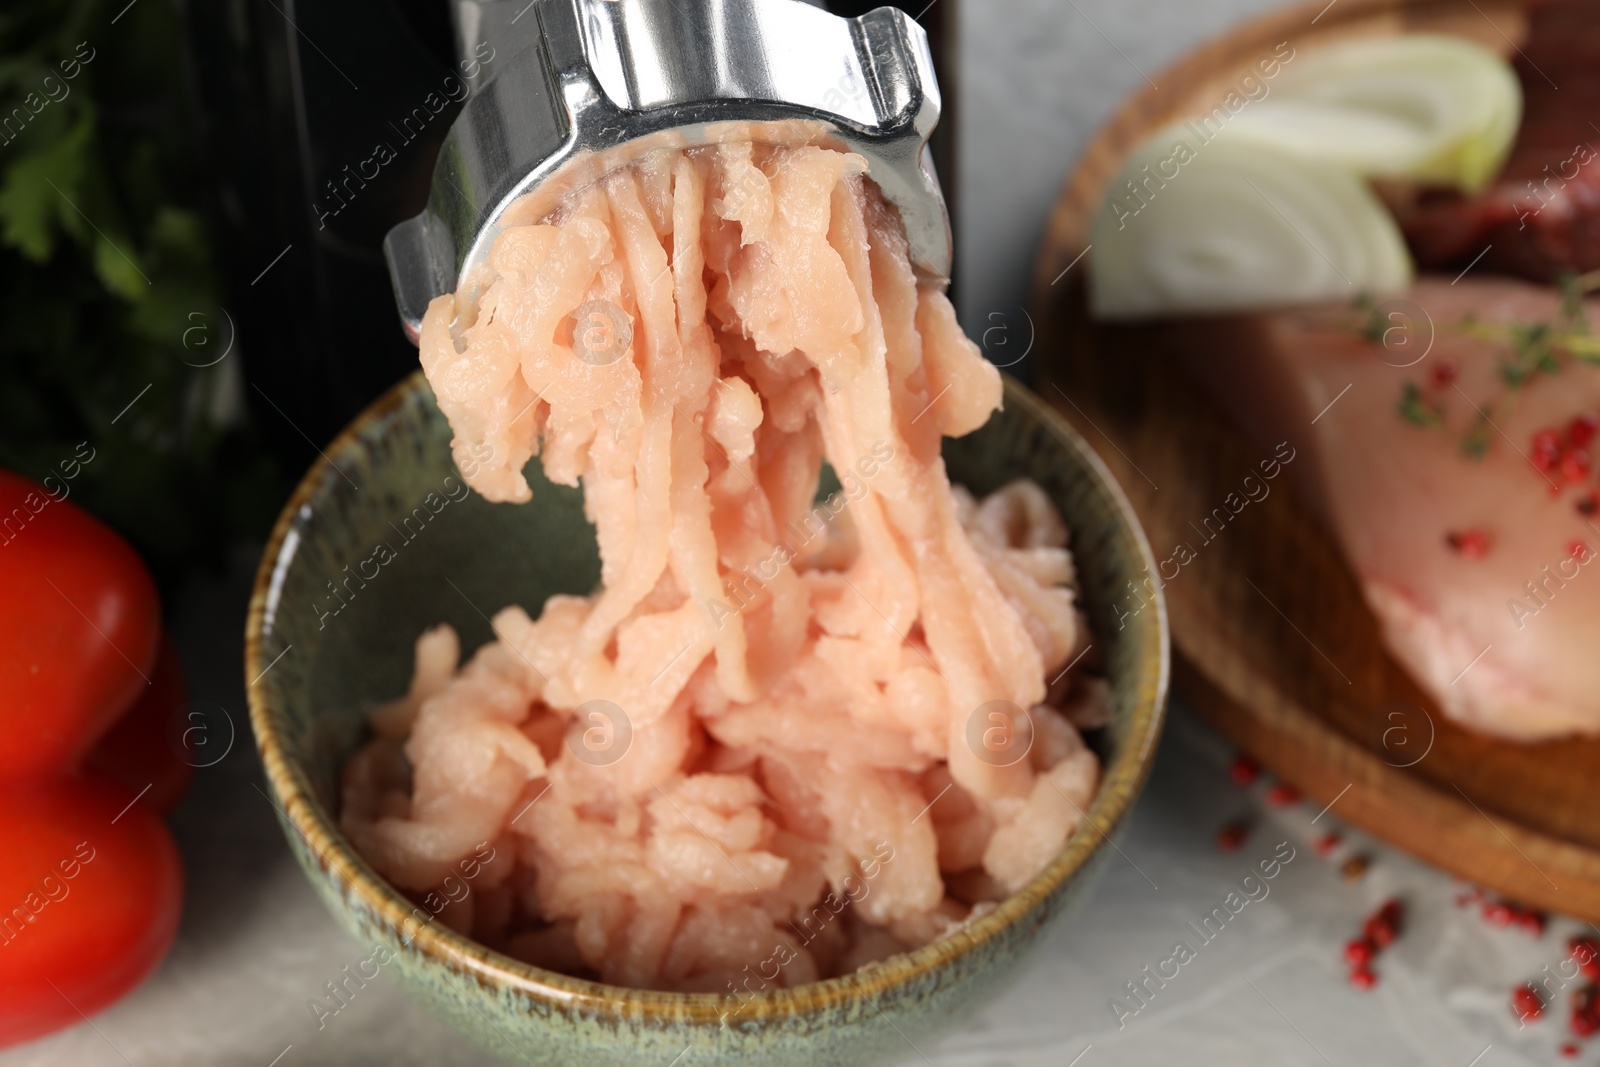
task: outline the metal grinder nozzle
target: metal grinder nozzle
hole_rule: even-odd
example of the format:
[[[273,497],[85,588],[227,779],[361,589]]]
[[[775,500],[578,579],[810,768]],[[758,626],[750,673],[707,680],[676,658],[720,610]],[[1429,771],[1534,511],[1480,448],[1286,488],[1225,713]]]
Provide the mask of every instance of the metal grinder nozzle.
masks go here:
[[[473,292],[487,280],[487,254],[502,228],[536,221],[554,208],[564,194],[655,148],[699,146],[737,138],[777,144],[820,143],[858,153],[867,160],[870,176],[902,216],[914,264],[923,275],[947,278],[952,254],[948,215],[926,145],[939,116],[940,100],[925,32],[905,12],[885,7],[849,20],[795,0],[457,0],[455,17],[461,49],[490,44],[493,58],[481,87],[470,97],[448,132],[437,160],[424,212],[390,229],[383,245],[404,328],[415,344],[428,301],[449,291]]]

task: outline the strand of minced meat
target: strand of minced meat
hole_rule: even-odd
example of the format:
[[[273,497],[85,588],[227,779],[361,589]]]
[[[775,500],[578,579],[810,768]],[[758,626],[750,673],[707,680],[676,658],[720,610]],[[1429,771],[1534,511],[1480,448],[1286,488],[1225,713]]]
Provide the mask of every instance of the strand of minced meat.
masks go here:
[[[794,986],[933,939],[1029,880],[1057,853],[1093,794],[1099,766],[1062,713],[1044,706],[1046,682],[1086,645],[1063,524],[1038,487],[1019,482],[979,503],[947,482],[939,442],[979,427],[1000,403],[1000,377],[962,334],[942,290],[915,277],[903,231],[856,156],[818,147],[778,148],[738,143],[653,153],[569,197],[549,220],[503,231],[489,256],[494,275],[478,299],[438,297],[424,317],[420,355],[474,489],[494,501],[528,500],[522,466],[536,453],[552,482],[582,486],[602,558],[602,587],[590,597],[553,596],[536,622],[515,606],[494,617],[496,640],[458,669],[459,643],[446,626],[420,638],[411,693],[371,716],[377,736],[346,765],[342,825],[379,872],[413,894],[438,889],[465,858],[492,842],[493,855],[440,919],[524,960],[628,986],[723,991],[748,987],[754,964],[783,963],[760,981]],[[996,700],[1032,710],[1033,750],[1007,767],[983,758],[967,740],[974,712]],[[625,714],[632,742],[614,763],[575,758],[576,708],[608,700]],[[812,537],[822,459],[853,478],[848,505]],[[598,339],[628,346],[597,359],[587,329],[598,307]],[[1103,699],[1104,686],[1079,685],[1077,700]]]

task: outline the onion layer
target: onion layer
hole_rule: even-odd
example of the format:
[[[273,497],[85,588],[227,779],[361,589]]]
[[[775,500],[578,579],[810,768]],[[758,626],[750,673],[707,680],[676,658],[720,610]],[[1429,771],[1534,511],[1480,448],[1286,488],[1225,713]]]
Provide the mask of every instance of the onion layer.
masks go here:
[[[1400,291],[1412,280],[1411,264],[1395,221],[1364,182],[1348,169],[1315,164],[1297,155],[1224,130],[1207,140],[1190,125],[1173,125],[1151,137],[1130,157],[1112,184],[1091,231],[1089,274],[1090,309],[1099,317],[1128,318],[1175,312],[1241,310]]]
[[[1522,93],[1515,73],[1499,54],[1466,39],[1442,35],[1415,34],[1350,42],[1308,53],[1284,68],[1270,96],[1230,117],[1228,133],[1284,148],[1315,162],[1348,167],[1365,176],[1400,178],[1476,191],[1488,185],[1503,164],[1522,116]]]

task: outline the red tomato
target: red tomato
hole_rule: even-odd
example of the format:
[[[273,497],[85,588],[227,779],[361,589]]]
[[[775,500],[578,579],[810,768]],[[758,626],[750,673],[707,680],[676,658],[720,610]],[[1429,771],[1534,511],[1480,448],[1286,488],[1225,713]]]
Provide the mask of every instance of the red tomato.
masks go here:
[[[150,675],[152,682],[89,753],[84,768],[130,789],[136,794],[149,787],[141,802],[164,814],[177,806],[193,775],[193,765],[181,758],[174,742],[180,739],[186,694],[180,660],[171,639],[163,635],[158,656]]]
[[[43,487],[10,472],[0,471],[0,695],[0,782],[70,769],[148,685],[159,639],[159,605],[155,585],[139,557],[116,533],[68,501],[54,499]]]
[[[131,791],[90,775],[0,786],[0,827],[4,831],[5,859],[0,865],[0,1047],[24,1041],[89,1017],[135,987],[162,960],[176,933],[181,908],[182,876],[178,853],[160,817]]]

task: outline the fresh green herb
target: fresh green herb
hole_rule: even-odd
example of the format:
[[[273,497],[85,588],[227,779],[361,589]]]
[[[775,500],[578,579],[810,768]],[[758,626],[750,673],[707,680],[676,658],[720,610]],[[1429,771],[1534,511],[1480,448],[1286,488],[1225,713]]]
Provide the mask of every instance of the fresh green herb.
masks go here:
[[[1519,392],[1540,376],[1560,373],[1568,362],[1575,360],[1600,367],[1600,337],[1590,333],[1583,303],[1584,295],[1600,283],[1600,272],[1583,276],[1566,275],[1557,280],[1562,300],[1557,320],[1506,324],[1484,323],[1475,312],[1468,312],[1451,329],[1454,334],[1502,347],[1496,371],[1504,389],[1493,403],[1501,406],[1502,414],[1508,414]],[[1404,382],[1396,409],[1402,418],[1414,426],[1447,430],[1444,406],[1437,396],[1424,390],[1412,381]],[[1488,415],[1479,410],[1470,429],[1456,442],[1462,456],[1481,460],[1491,444],[1493,426]],[[1384,325],[1370,299],[1358,296],[1353,306],[1367,318],[1357,329],[1372,344],[1381,341]],[[1496,408],[1487,400],[1484,404],[1491,412]],[[1440,388],[1449,378],[1435,381]]]
[[[1583,304],[1583,290],[1578,276],[1570,272],[1565,272],[1559,277],[1557,282],[1561,297],[1561,316],[1569,331],[1586,332],[1586,321]]]
[[[1490,429],[1488,417],[1481,412],[1476,415],[1473,427],[1459,442],[1459,451],[1468,458],[1476,460],[1482,459],[1488,449]]]
[[[1497,341],[1503,339],[1503,330],[1498,330],[1493,326],[1482,322],[1475,313],[1469,313],[1460,322],[1456,328],[1461,335],[1469,338],[1486,341]]]
[[[1563,348],[1576,359],[1591,364],[1600,364],[1600,338],[1585,333],[1569,335],[1563,339]]]
[[[1383,342],[1389,323],[1381,310],[1368,295],[1362,294],[1356,297],[1354,304],[1357,311],[1366,317],[1360,334],[1370,344],[1377,345]]]
[[[1562,368],[1552,345],[1554,331],[1548,322],[1538,322],[1529,324],[1514,324],[1509,327],[1509,338],[1514,358],[1501,365],[1501,376],[1509,388],[1518,388],[1526,384],[1537,373],[1556,373]]]
[[[231,330],[218,313],[217,270],[200,205],[203,185],[185,116],[183,38],[175,3],[126,5],[125,0],[10,0],[0,18],[0,116],[32,115],[23,125],[0,126],[0,358],[7,370],[0,409],[0,464],[42,481],[86,441],[95,454],[71,485],[70,497],[126,534],[162,577],[172,577],[198,555],[220,553],[231,539],[261,530],[280,494],[277,476],[251,440],[244,418],[237,351],[218,362]]]
[[[1421,390],[1413,381],[1408,380],[1403,383],[1397,409],[1402,418],[1413,425],[1424,428],[1442,426],[1443,422],[1442,412],[1424,396]]]

